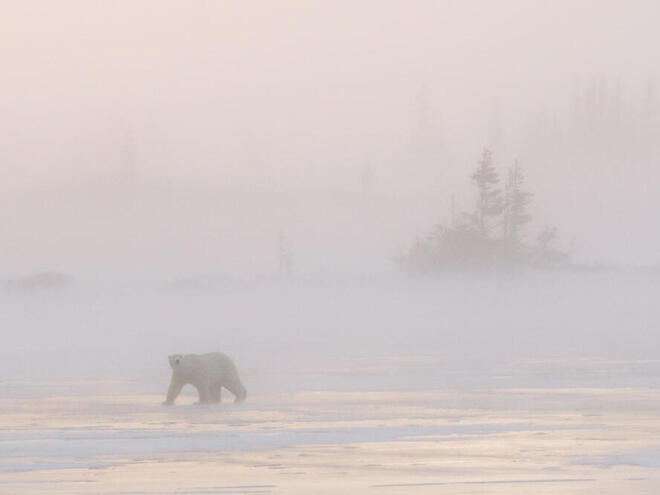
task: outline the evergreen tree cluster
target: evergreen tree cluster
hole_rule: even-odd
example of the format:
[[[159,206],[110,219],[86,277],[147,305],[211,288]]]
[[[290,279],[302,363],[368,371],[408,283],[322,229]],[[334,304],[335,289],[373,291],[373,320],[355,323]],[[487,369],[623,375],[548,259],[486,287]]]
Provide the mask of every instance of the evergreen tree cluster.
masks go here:
[[[517,161],[507,172],[503,190],[500,186],[500,176],[493,163],[492,151],[484,149],[476,169],[469,178],[476,191],[476,203],[473,211],[453,216],[450,225],[439,224],[425,237],[417,238],[406,254],[400,260],[404,266],[418,273],[424,273],[455,270],[461,271],[475,269],[536,267],[549,268],[560,268],[568,265],[568,254],[555,247],[556,229],[545,227],[531,245],[525,242],[524,229],[532,219],[528,209],[534,195],[526,190],[524,177],[521,166]]]

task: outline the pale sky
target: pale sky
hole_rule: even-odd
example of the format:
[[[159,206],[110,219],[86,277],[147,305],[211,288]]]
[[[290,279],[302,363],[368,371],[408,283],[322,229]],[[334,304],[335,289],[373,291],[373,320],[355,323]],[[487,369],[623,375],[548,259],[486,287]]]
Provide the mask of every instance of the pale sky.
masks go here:
[[[44,188],[92,188],[123,172],[126,135],[132,135],[138,177],[141,185],[165,181],[174,188],[192,184],[247,190],[359,190],[360,173],[368,162],[383,196],[398,197],[409,190],[425,189],[429,201],[389,203],[385,209],[408,212],[414,218],[383,222],[391,251],[412,233],[444,218],[452,191],[467,209],[471,202],[467,176],[482,147],[493,144],[493,115],[497,114],[503,134],[501,146],[494,151],[504,167],[515,157],[521,158],[536,198],[535,211],[583,245],[582,257],[620,262],[632,258],[648,263],[659,263],[660,234],[648,225],[658,205],[657,167],[660,151],[627,122],[639,122],[647,87],[660,73],[660,3],[653,1],[284,1],[0,1],[0,188],[10,225],[4,236],[39,236],[37,225],[50,222],[27,210],[7,213],[18,196],[29,203]],[[631,117],[622,124],[635,138],[620,145],[621,160],[607,153],[607,163],[571,150],[556,158],[552,143],[540,150],[529,136],[539,118],[557,119],[565,139],[575,133],[569,107],[577,86],[584,88],[604,78],[611,94],[618,85]],[[415,102],[424,87],[428,132],[433,143],[429,152],[414,150],[419,112]],[[313,222],[296,212],[280,222],[287,225]],[[431,172],[416,170],[419,157],[433,164]],[[37,262],[20,261],[25,271]],[[626,231],[626,247],[616,243]],[[582,136],[571,136],[579,149]],[[601,214],[612,207],[612,217]]]

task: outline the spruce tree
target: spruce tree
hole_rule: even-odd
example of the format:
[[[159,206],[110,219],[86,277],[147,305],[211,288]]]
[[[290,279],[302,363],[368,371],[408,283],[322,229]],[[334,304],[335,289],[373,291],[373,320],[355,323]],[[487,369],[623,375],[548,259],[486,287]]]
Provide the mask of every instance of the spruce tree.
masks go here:
[[[489,219],[497,217],[502,213],[504,205],[501,195],[501,191],[496,187],[500,180],[492,160],[492,153],[489,149],[485,148],[482,153],[482,157],[475,172],[471,176],[472,183],[477,187],[478,193],[477,207],[474,216],[474,222],[478,231],[483,238],[488,238],[491,227]]]
[[[520,238],[522,227],[532,219],[527,210],[534,194],[523,190],[524,178],[519,162],[516,160],[513,166],[508,172],[505,188],[504,211],[504,238],[509,242],[512,247],[517,248],[520,246]]]

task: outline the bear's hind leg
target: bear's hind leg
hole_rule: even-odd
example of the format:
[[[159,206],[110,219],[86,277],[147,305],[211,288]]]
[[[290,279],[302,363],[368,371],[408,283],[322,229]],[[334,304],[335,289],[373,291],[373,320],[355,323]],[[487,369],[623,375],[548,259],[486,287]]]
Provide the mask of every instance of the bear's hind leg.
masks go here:
[[[246,390],[240,381],[236,378],[230,383],[225,386],[231,393],[235,395],[235,402],[243,402],[246,398],[247,393]]]

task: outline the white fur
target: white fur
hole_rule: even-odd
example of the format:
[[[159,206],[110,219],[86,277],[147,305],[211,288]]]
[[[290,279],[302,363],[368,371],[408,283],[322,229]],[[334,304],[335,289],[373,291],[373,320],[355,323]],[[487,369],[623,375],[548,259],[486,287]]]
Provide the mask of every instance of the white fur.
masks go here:
[[[166,400],[163,404],[168,405],[173,404],[184,385],[190,384],[197,388],[199,395],[199,403],[221,402],[221,388],[224,387],[234,394],[237,402],[245,400],[246,390],[241,382],[234,364],[230,358],[224,354],[216,352],[201,355],[193,354],[176,354],[168,357],[173,372]]]

